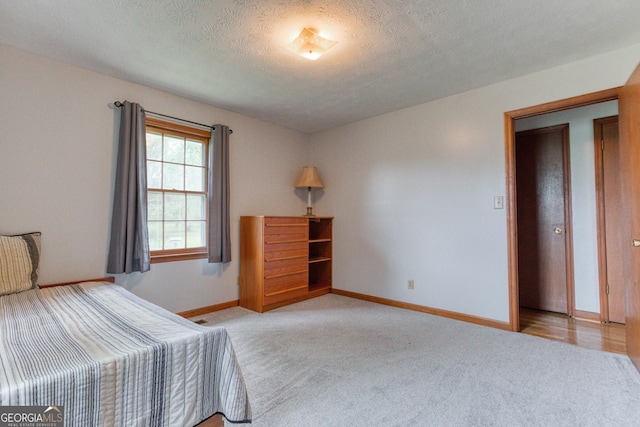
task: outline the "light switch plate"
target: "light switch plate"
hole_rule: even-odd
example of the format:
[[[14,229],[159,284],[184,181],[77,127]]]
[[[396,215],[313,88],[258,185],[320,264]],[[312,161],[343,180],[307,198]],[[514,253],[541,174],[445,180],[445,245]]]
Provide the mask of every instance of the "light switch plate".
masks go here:
[[[494,199],[494,209],[503,209],[504,207],[504,197],[502,196],[495,196]]]

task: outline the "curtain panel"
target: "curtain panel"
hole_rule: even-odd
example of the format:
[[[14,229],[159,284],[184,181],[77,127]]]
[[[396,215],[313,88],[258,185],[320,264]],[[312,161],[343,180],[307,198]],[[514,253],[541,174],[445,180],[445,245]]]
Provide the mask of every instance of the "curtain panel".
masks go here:
[[[146,167],[146,122],[144,110],[139,104],[124,101],[121,111],[116,177],[112,218],[110,247],[108,256],[107,273],[113,274],[130,273],[137,271],[146,273],[150,268],[150,255],[147,222],[147,190]]]
[[[209,146],[209,184],[208,201],[209,205],[208,238],[208,263],[227,263],[231,261],[230,222],[230,216],[229,207],[230,203],[229,166],[229,127],[224,125],[215,125]]]

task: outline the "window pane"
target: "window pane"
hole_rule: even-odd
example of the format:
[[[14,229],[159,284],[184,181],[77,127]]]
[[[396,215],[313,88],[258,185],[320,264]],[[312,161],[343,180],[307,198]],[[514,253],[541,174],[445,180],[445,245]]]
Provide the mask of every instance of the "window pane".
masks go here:
[[[184,165],[179,165],[164,163],[163,166],[163,184],[162,188],[172,190],[184,190]]]
[[[184,143],[184,139],[182,138],[169,135],[164,135],[164,155],[163,160],[166,162],[184,163],[185,158]]]
[[[174,249],[178,249],[185,248],[185,221],[165,221],[164,234],[164,250]]]
[[[200,167],[186,166],[185,175],[185,189],[189,191],[204,191],[204,169]]]
[[[162,163],[155,161],[147,161],[147,188],[155,188],[160,189],[162,184]]]
[[[146,132],[146,141],[147,159],[154,160],[162,160],[162,136],[160,133],[150,132]]]
[[[206,220],[206,215],[205,204],[206,200],[205,195],[187,195],[187,220]]]
[[[187,221],[187,248],[203,247],[205,246],[205,221]]]
[[[163,239],[162,226],[162,222],[158,221],[149,221],[148,223],[149,243],[149,247],[151,251],[158,250],[163,250],[162,243]]]
[[[185,220],[186,215],[185,202],[185,194],[175,194],[165,193],[164,216],[164,220]]]
[[[205,166],[204,159],[204,145],[201,141],[187,140],[186,145],[186,158],[185,163],[190,165],[201,166]]]
[[[149,221],[158,220],[162,220],[163,216],[163,194],[159,192],[154,192],[148,191],[148,202],[147,200],[148,209],[147,216]]]

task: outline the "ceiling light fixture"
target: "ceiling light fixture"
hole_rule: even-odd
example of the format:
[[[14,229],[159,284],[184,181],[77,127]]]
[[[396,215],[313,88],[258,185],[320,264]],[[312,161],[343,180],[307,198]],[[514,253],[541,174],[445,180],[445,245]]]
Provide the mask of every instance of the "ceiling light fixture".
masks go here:
[[[327,39],[319,35],[315,29],[309,28],[305,28],[301,31],[300,35],[289,44],[289,48],[298,54],[310,60],[315,60],[336,44],[338,42]]]

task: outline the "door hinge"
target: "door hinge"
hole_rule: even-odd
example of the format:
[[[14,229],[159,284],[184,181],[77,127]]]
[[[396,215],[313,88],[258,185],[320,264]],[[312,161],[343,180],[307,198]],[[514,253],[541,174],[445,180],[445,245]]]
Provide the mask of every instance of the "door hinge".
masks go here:
[[[604,143],[605,143],[604,139],[601,139],[601,150],[604,151],[605,147]]]
[[[610,287],[608,283],[606,285],[606,294],[609,295],[610,291]]]

